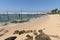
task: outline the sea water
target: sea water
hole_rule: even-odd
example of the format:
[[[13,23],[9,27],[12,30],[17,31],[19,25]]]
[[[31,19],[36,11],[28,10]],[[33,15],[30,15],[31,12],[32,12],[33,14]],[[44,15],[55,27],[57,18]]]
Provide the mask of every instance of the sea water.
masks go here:
[[[26,19],[35,18],[42,15],[37,14],[0,14],[0,22],[11,21],[12,20],[16,20],[21,19],[19,20],[23,19]]]
[[[43,16],[40,14],[0,14],[0,25],[2,25],[6,23],[7,22],[9,22],[17,20],[22,20],[29,19],[30,21],[31,18],[35,18]]]

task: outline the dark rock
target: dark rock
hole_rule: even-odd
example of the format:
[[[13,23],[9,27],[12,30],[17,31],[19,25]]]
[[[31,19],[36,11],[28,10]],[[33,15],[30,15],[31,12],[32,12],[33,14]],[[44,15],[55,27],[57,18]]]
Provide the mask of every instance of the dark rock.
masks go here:
[[[28,38],[26,39],[24,40],[33,40],[33,36],[30,36],[29,34],[25,36]]]
[[[13,37],[9,37],[4,40],[14,40],[18,37],[14,36],[11,36]]]
[[[25,30],[23,30],[19,32],[19,36],[20,35],[25,33]]]
[[[13,34],[19,34],[19,30],[16,30],[16,32],[15,30]]]
[[[39,30],[37,31],[41,34],[37,35],[36,34],[35,40],[51,40],[51,38],[41,30]]]
[[[41,33],[43,31],[44,30],[39,30],[37,31]]]
[[[35,38],[35,40],[51,40],[49,36],[45,35],[37,35]]]
[[[29,35],[29,34],[25,36],[27,37],[32,37]]]

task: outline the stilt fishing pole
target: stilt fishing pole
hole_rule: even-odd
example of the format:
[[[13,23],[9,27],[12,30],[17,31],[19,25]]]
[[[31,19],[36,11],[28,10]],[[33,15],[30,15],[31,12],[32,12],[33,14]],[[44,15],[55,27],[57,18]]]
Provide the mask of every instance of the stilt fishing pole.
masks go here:
[[[8,11],[6,12],[7,14],[7,18],[6,22],[3,26],[7,25],[9,23],[6,23],[10,20],[9,19]]]
[[[9,15],[7,10],[7,21],[9,21]]]

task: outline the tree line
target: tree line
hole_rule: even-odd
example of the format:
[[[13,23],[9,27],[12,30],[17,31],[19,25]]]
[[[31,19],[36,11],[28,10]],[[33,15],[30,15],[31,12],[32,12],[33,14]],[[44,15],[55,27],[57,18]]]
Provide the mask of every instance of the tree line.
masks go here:
[[[51,12],[46,14],[60,14],[60,10],[57,8],[54,9],[50,11]]]

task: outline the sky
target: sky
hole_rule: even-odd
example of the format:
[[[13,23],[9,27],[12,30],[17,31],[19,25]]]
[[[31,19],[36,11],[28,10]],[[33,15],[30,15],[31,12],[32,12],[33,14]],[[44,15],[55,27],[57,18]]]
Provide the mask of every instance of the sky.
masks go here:
[[[60,0],[0,0],[0,10],[12,10],[10,11],[18,10],[16,11],[20,10],[31,11],[46,11],[46,12],[56,8],[60,9]]]

